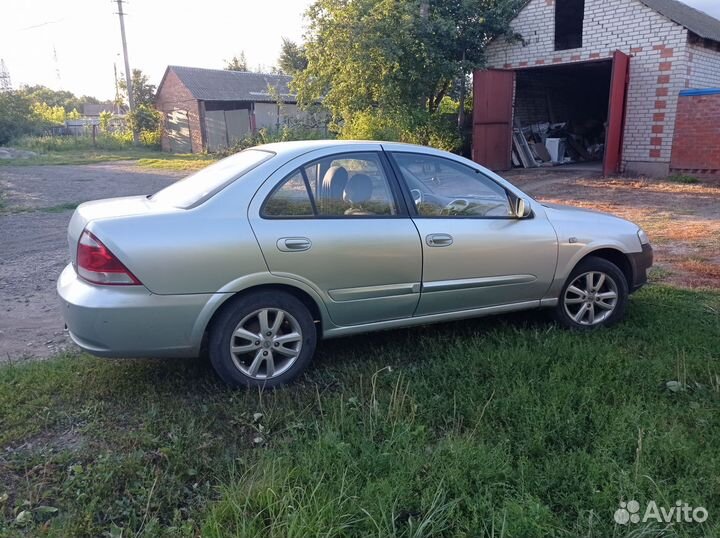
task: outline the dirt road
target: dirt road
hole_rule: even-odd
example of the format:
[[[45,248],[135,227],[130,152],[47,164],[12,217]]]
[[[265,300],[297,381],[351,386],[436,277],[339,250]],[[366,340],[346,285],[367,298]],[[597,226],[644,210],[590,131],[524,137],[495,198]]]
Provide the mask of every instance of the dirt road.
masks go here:
[[[186,174],[182,173],[159,173],[141,169],[129,162],[78,166],[44,166],[0,167],[0,361],[17,360],[29,357],[46,357],[54,354],[70,344],[64,332],[59,306],[55,294],[55,282],[62,269],[68,263],[67,224],[77,203],[94,199],[152,193]]]

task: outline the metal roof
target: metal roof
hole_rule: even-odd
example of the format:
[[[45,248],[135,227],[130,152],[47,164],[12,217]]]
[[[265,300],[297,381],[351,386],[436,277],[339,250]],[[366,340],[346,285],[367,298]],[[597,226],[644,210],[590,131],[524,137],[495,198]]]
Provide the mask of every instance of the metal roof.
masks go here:
[[[720,42],[720,20],[717,19],[678,0],[638,0],[645,5],[663,15],[674,22],[683,26],[695,34],[702,38]]]
[[[279,96],[283,102],[296,102],[296,95],[291,92],[288,85],[292,77],[286,75],[199,68],[176,66],[168,66],[167,72],[173,71],[196,99],[207,101],[238,101],[275,102]]]

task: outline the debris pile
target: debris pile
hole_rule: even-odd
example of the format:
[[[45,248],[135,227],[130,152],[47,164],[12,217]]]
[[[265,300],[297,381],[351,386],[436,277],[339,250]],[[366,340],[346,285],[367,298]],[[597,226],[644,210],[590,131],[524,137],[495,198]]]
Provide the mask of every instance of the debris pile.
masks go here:
[[[570,163],[583,162],[602,161],[604,154],[605,142],[605,126],[601,123],[594,121],[588,121],[581,124],[570,122],[553,123],[545,122],[535,123],[525,127],[516,119],[513,131],[512,156],[512,162],[514,167],[532,168],[542,166],[553,166]]]

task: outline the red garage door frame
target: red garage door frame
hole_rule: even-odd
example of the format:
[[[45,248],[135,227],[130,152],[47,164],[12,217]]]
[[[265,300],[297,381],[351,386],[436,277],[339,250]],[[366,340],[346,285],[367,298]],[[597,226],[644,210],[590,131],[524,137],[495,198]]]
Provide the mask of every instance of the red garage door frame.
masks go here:
[[[511,169],[513,111],[516,70],[507,69],[475,70],[473,78],[473,86],[474,92],[472,157],[474,161],[493,170],[500,171]],[[620,172],[626,107],[630,57],[617,50],[613,55],[606,137],[605,155],[603,162],[603,174],[607,176]],[[608,62],[606,58],[582,62],[575,62],[571,65],[602,62]],[[521,69],[528,70],[548,68],[553,66],[538,66]]]

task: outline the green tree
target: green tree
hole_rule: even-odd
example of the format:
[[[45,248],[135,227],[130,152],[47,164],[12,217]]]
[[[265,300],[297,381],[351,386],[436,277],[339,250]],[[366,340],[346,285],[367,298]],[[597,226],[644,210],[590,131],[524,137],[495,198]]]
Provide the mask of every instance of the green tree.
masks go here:
[[[248,64],[244,51],[241,51],[239,55],[233,56],[230,60],[226,60],[225,70],[234,71],[249,71]]]
[[[156,90],[156,85],[150,84],[147,76],[139,69],[133,69],[131,79],[134,102],[135,106],[143,105],[152,106],[154,102]],[[117,83],[122,94],[124,102],[127,102],[127,85],[124,74]]]
[[[282,39],[281,52],[278,61],[278,67],[280,72],[292,75],[303,70],[307,67],[308,62],[304,47],[289,39],[283,37]]]
[[[99,113],[99,118],[100,130],[103,132],[108,132],[113,115],[110,111],[105,110]]]
[[[423,42],[431,44],[430,48],[436,51],[443,60],[447,69],[441,84],[444,91],[436,105],[446,96],[455,83],[458,88],[457,101],[465,103],[467,83],[473,70],[485,65],[485,47],[494,37],[503,36],[512,39],[519,37],[510,33],[509,22],[524,3],[522,0],[439,0],[431,3],[424,3],[428,7],[421,17],[420,34]],[[465,106],[460,106],[458,110],[458,120],[459,128],[463,126]]]
[[[47,104],[46,102],[42,102],[38,103],[33,103],[31,107],[33,118],[42,124],[49,125],[62,125],[67,118],[67,113],[63,107],[59,105],[52,106]]]
[[[97,98],[85,95],[78,97],[71,92],[63,90],[53,90],[41,85],[34,85],[30,86],[26,85],[21,87],[18,91],[33,103],[45,103],[51,107],[55,107],[59,106],[64,108],[66,112],[70,113],[73,109],[82,110],[82,104],[101,104]]]
[[[5,92],[0,92],[0,145],[5,145],[13,139],[26,134],[33,132],[37,127],[32,115],[31,102],[21,91],[7,91]]]
[[[344,136],[351,134],[358,125],[372,124],[374,116],[385,129],[400,118],[405,118],[398,130],[407,138],[412,134],[425,144],[432,138],[433,129],[448,127],[434,119],[443,100],[459,84],[462,92],[470,70],[483,66],[485,47],[492,38],[508,34],[509,23],[520,0],[436,0],[432,2],[411,0],[316,0],[307,13],[309,26],[305,48],[307,68],[296,73],[293,83],[303,107],[321,101],[332,114],[332,127]]]
[[[128,123],[131,131],[139,133],[144,132],[157,132],[159,129],[161,124],[162,114],[151,105],[145,104],[139,104],[132,113],[128,114]]]

